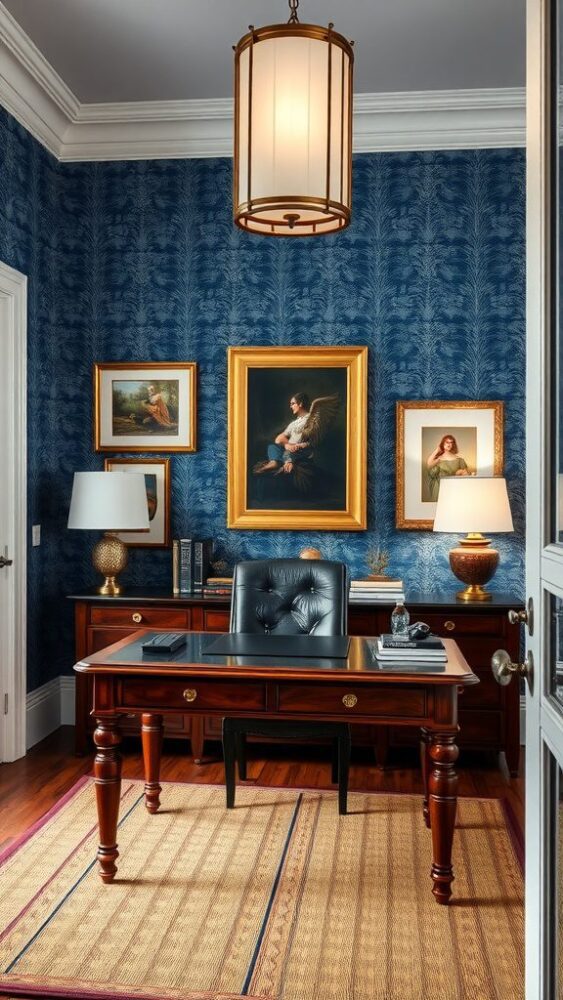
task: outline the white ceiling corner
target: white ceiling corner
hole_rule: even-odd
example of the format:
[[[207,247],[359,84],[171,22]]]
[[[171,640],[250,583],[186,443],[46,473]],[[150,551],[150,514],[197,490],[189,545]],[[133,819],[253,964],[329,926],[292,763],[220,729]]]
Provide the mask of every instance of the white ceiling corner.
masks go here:
[[[60,161],[83,161],[232,156],[232,100],[228,98],[95,104],[80,102],[0,1],[0,103]],[[357,94],[354,103],[354,151],[359,152],[414,150],[521,147],[525,144],[525,89],[513,88]]]

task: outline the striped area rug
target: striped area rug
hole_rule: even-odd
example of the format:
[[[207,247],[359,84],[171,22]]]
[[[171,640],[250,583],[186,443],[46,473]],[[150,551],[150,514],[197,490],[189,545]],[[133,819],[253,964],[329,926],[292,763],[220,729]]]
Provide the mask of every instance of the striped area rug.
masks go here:
[[[225,810],[223,787],[169,783],[163,786],[161,813],[150,817],[143,805],[142,782],[123,781],[117,880],[104,886],[96,871],[97,833],[93,779],[83,779],[45,818],[0,857],[0,996],[20,996],[165,1000],[233,1000],[240,997],[283,1000],[518,1000],[523,997],[523,876],[499,800],[460,799],[454,851],[454,897],[449,908],[437,905],[430,891],[431,839],[422,819],[419,797],[350,792],[348,816],[338,817],[336,793],[238,787],[236,810]]]

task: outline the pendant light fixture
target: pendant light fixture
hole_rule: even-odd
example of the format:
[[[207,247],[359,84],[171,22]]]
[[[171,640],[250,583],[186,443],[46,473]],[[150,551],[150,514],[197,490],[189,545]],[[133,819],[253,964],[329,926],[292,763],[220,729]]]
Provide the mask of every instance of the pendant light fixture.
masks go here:
[[[353,45],[334,30],[332,22],[326,27],[300,23],[297,16],[298,0],[289,0],[290,16],[288,23],[249,29],[235,47],[235,75],[234,220],[237,226],[248,232],[291,237],[334,233],[347,227],[351,217],[351,189]]]

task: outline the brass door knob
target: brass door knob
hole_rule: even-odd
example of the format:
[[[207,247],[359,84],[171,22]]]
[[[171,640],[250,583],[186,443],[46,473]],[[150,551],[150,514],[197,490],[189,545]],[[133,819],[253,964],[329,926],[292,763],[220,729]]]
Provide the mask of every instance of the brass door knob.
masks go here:
[[[358,700],[357,696],[353,694],[347,694],[343,696],[342,701],[345,707],[349,708],[353,708],[357,704]]]
[[[508,619],[511,625],[516,625],[522,624],[527,625],[530,636],[533,635],[534,625],[534,617],[533,602],[531,598],[527,602],[526,610],[516,611],[512,609],[508,611]]]
[[[523,663],[513,663],[507,651],[500,649],[493,654],[491,661],[491,666],[494,677],[498,684],[502,686],[508,685],[516,673],[519,676],[526,677],[530,682],[533,672],[533,656],[529,651]]]
[[[183,696],[186,702],[191,703],[195,701],[197,697],[197,690],[189,688],[183,691]]]
[[[444,623],[444,627],[447,631],[451,631],[455,630],[456,626],[455,622],[454,622],[450,620],[446,620]]]
[[[143,618],[141,613],[136,612],[132,614],[132,621],[137,624],[142,622]]]

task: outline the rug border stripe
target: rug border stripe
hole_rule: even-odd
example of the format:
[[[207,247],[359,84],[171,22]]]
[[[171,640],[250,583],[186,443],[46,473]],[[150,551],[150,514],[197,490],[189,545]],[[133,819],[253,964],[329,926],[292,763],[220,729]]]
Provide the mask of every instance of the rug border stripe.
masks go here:
[[[89,783],[93,778],[89,775],[82,775],[59,800],[31,826],[18,836],[0,852],[0,867],[9,859],[9,857],[14,853],[29,839],[36,833],[80,791],[85,784]]]
[[[267,925],[280,882],[281,876],[303,799],[303,793],[300,793],[296,802],[279,863],[276,872],[258,935],[256,943],[241,990],[241,996],[248,996],[248,990],[252,977]]]
[[[39,936],[84,879],[97,863],[97,854],[79,877],[65,894],[49,915],[4,971],[3,974],[8,975],[20,959]],[[144,791],[128,810],[118,824],[118,829],[142,801],[144,801]]]

